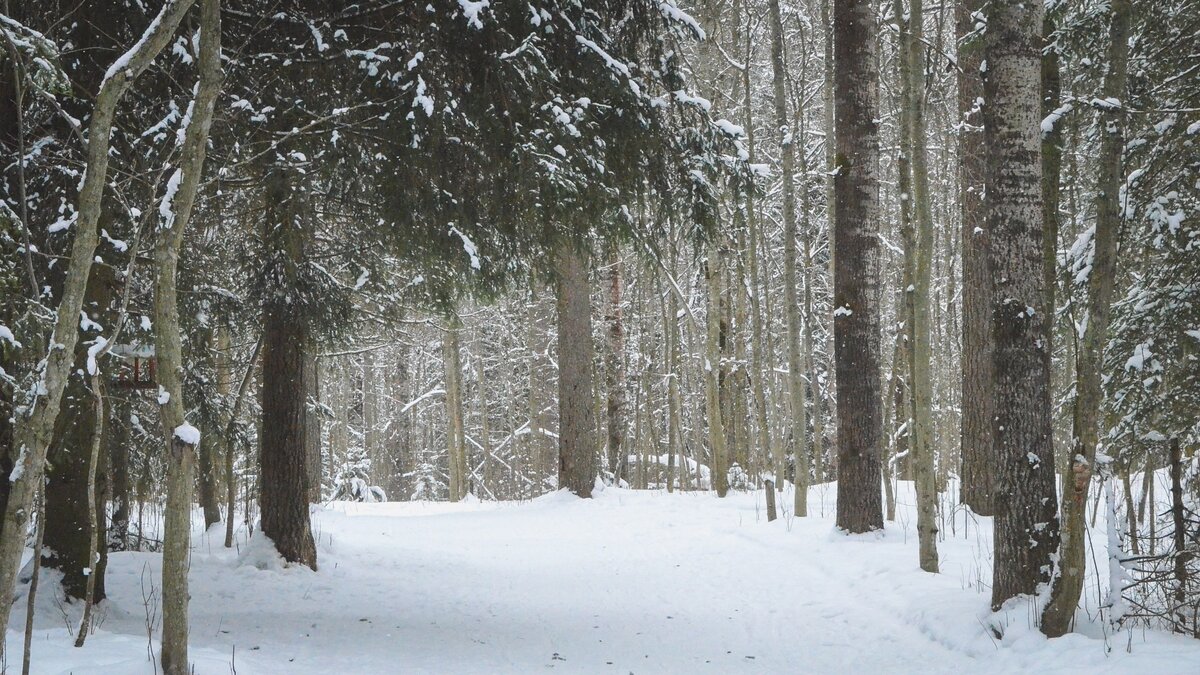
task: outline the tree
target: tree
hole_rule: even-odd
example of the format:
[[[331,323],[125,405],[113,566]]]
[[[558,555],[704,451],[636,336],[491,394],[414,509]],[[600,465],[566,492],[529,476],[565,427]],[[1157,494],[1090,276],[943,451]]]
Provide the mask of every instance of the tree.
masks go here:
[[[807,440],[807,407],[801,344],[802,331],[801,308],[797,291],[797,220],[794,178],[795,156],[795,140],[788,121],[782,16],[778,0],[770,0],[769,6],[772,40],[771,58],[773,75],[774,119],[780,138],[780,168],[782,176],[784,238],[784,302],[786,306],[788,382],[792,415],[791,434],[794,443],[796,500],[794,505],[796,516],[807,516],[807,492],[809,483],[810,461]],[[782,486],[782,468],[777,461],[776,472],[777,479]]]
[[[1098,104],[1099,126],[1101,132],[1100,151],[1097,160],[1099,175],[1096,198],[1096,219],[1091,244],[1091,265],[1086,277],[1087,288],[1082,317],[1083,334],[1078,338],[1071,471],[1064,479],[1063,498],[1061,508],[1061,542],[1051,596],[1042,616],[1042,631],[1053,638],[1070,630],[1083,587],[1086,568],[1085,531],[1085,504],[1092,475],[1096,470],[1102,402],[1102,373],[1116,277],[1116,259],[1124,213],[1124,173],[1123,154],[1125,143],[1124,123],[1130,28],[1132,9],[1130,0],[1110,0],[1108,68],[1103,80],[1102,99]]]
[[[904,284],[907,339],[905,348],[911,395],[911,456],[917,501],[917,523],[920,565],[927,572],[938,572],[936,505],[937,497],[933,440],[930,308],[931,302],[931,268],[934,242],[927,161],[925,121],[925,65],[923,57],[923,0],[910,0],[908,19],[903,19],[903,3],[898,1],[894,5],[899,27],[899,52],[901,88],[900,132],[901,144],[899,167],[901,192],[901,224],[905,258]]]
[[[160,207],[165,222],[161,224],[155,248],[154,317],[155,342],[158,371],[160,417],[168,460],[164,530],[162,583],[163,613],[162,664],[165,675],[183,675],[191,671],[187,655],[188,635],[188,577],[195,454],[200,441],[200,432],[186,421],[182,382],[184,365],[178,316],[176,278],[181,245],[190,219],[204,165],[209,132],[216,100],[221,88],[221,39],[220,0],[201,0],[199,78],[181,149],[181,162],[170,181]]]
[[[838,463],[837,527],[855,534],[883,528],[880,460],[882,445],[880,350],[880,275],[879,228],[880,212],[878,162],[879,150],[878,69],[872,48],[877,26],[874,4],[863,0],[835,0],[833,8],[835,66],[834,70],[836,153],[834,241],[834,343],[837,387]]]
[[[117,108],[135,79],[148,68],[154,58],[167,45],[193,0],[172,0],[164,4],[157,17],[147,28],[141,39],[113,64],[99,89],[88,128],[86,174],[79,194],[74,237],[63,289],[55,315],[54,329],[38,385],[30,394],[25,414],[17,420],[13,441],[18,459],[10,476],[12,485],[0,535],[0,607],[10,607],[36,484],[41,482],[46,454],[74,356],[74,348],[78,338],[79,317],[99,235],[97,228],[109,159],[109,140]],[[8,614],[0,611],[0,635],[6,631]]]
[[[993,395],[991,384],[992,344],[988,309],[991,302],[991,284],[983,186],[986,158],[982,133],[982,105],[983,83],[980,73],[984,43],[981,32],[983,0],[972,0],[956,3],[956,33],[958,40],[958,119],[959,208],[961,221],[962,273],[962,354],[961,501],[979,515],[993,515],[992,495],[994,479],[992,443]]]
[[[1003,0],[990,3],[986,36],[985,122],[987,221],[993,282],[991,328],[994,345],[992,370],[995,411],[993,430],[996,475],[994,547],[995,557],[991,604],[995,610],[1014,597],[1034,593],[1038,584],[1048,581],[1052,554],[1057,549],[1058,527],[1051,425],[1049,354],[1044,345],[1045,298],[1042,262],[1043,228],[1041,208],[1040,121],[1041,5],[1017,0]]]
[[[590,293],[588,274],[589,260],[588,254],[563,243],[557,256],[556,281],[558,333],[559,407],[559,444],[558,485],[581,497],[591,497],[596,477],[598,452],[593,371],[594,349],[592,338]]]

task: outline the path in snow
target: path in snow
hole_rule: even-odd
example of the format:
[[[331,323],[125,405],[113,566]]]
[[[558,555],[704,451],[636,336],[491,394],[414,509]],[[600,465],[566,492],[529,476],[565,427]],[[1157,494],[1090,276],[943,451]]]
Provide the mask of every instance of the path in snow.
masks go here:
[[[989,596],[974,580],[990,578],[990,534],[986,520],[967,534],[941,544],[943,575],[928,575],[917,570],[915,529],[906,507],[881,536],[845,537],[832,529],[833,488],[819,485],[810,495],[810,518],[766,522],[761,492],[719,500],[710,494],[669,494],[609,489],[591,501],[557,493],[525,504],[433,503],[335,504],[314,516],[322,569],[280,569],[270,550],[240,541],[240,554],[220,548],[221,533],[197,536],[192,572],[191,633],[199,673],[326,673],[521,673],[546,671],[611,673],[954,672],[1072,671],[1200,673],[1200,641],[1142,632],[1104,640],[1098,626],[1085,626],[1090,633],[1047,642],[1020,608],[1008,614],[1006,637],[998,642],[985,631]],[[159,578],[159,557],[129,552],[110,557],[109,597],[100,631],[83,650],[71,650],[60,610],[41,611],[35,643],[34,672],[153,672],[148,661],[142,591]],[[20,654],[19,637],[10,632],[10,654]]]

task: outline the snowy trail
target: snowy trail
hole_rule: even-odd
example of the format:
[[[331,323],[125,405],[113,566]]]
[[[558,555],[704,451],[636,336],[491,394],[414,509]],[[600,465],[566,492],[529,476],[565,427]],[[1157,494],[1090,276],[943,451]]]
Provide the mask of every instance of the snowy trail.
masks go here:
[[[590,502],[557,493],[525,504],[436,503],[336,504],[315,514],[322,570],[282,569],[260,545],[241,541],[241,555],[220,548],[220,534],[198,536],[192,567],[192,636],[198,673],[320,673],[521,673],[545,671],[600,673],[987,672],[1200,672],[1200,642],[1156,634],[1121,638],[1109,654],[1099,634],[1046,641],[1018,611],[1001,643],[984,631],[988,597],[969,582],[988,575],[987,526],[943,543],[941,576],[916,570],[916,540],[905,514],[881,536],[847,537],[833,532],[834,491],[826,486],[811,493],[810,512],[829,516],[766,522],[761,492],[718,500],[710,494],[661,494],[609,489]],[[146,656],[143,580],[158,578],[157,555],[116,554],[109,566],[109,601],[100,631],[83,651],[71,650],[57,610],[43,611],[35,646],[35,672],[153,672]]]

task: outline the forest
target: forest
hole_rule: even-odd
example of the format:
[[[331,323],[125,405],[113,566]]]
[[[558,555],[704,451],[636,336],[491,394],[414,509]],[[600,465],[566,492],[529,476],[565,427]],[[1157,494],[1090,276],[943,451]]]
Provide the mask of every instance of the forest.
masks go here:
[[[26,673],[526,673],[552,668],[569,672],[1200,672],[1200,3],[1190,0],[375,0],[0,0],[0,475],[0,670]]]

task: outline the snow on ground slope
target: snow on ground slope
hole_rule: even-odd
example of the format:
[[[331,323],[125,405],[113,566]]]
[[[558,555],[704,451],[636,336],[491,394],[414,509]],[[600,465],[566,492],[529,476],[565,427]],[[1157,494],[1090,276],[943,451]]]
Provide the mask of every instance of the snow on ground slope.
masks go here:
[[[1102,625],[1084,621],[1083,633],[1049,642],[1033,629],[1026,609],[1002,616],[1006,635],[998,641],[987,631],[990,569],[990,522],[960,512],[941,547],[942,575],[919,572],[913,512],[902,503],[898,519],[879,535],[849,537],[833,531],[834,486],[822,485],[810,492],[810,518],[766,522],[762,491],[718,500],[710,493],[670,494],[609,489],[588,501],[557,493],[526,503],[425,503],[335,504],[314,514],[321,571],[281,567],[270,549],[243,537],[236,552],[221,548],[221,532],[196,533],[191,574],[191,651],[197,673],[280,674],[331,673],[780,673],[1081,672],[1200,673],[1200,641],[1138,630],[1105,637]],[[150,673],[144,599],[161,574],[157,554],[112,554],[100,628],[83,649],[72,649],[65,622],[79,613],[45,594],[35,626],[34,673]],[[20,656],[21,601],[8,637],[10,664]],[[902,501],[911,501],[911,487],[901,485]]]

